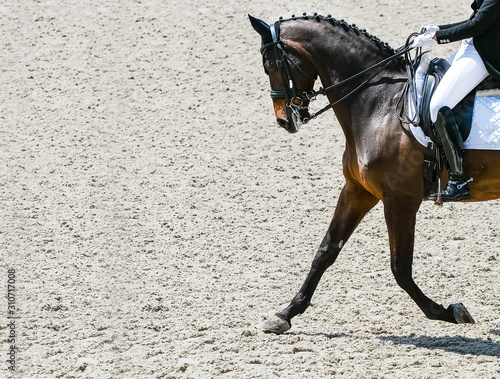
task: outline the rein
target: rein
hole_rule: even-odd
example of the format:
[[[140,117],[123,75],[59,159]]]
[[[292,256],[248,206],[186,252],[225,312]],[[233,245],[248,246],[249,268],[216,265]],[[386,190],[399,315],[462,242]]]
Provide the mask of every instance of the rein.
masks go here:
[[[270,25],[272,41],[266,44],[261,47],[261,54],[264,55],[270,48],[274,48],[277,56],[276,63],[280,73],[284,89],[282,90],[271,90],[271,99],[286,99],[286,105],[303,124],[307,123],[338,104],[344,101],[358,91],[367,84],[388,65],[394,60],[402,55],[406,54],[412,49],[407,42],[406,45],[396,49],[396,53],[348,78],[330,86],[311,91],[296,89],[294,83],[291,73],[290,60],[282,45],[279,35],[280,29],[280,21]],[[358,86],[340,99],[328,105],[306,118],[302,118],[299,113],[300,110],[307,110],[308,106],[303,104],[315,100],[318,95],[326,96],[329,91],[345,85],[377,69],[380,68]],[[307,78],[309,76],[299,67],[295,65]]]

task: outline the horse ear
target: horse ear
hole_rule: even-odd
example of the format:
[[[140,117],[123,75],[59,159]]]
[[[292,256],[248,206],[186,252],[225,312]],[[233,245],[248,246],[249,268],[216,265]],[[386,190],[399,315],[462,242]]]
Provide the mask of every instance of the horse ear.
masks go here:
[[[270,29],[270,26],[263,21],[254,17],[249,14],[248,16],[253,27],[261,36],[264,44],[272,41],[272,37]]]

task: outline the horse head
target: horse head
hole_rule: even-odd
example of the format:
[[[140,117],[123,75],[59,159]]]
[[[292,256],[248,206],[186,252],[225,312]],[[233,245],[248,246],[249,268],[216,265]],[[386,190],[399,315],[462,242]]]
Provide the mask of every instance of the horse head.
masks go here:
[[[279,125],[291,133],[297,132],[302,124],[309,120],[309,99],[308,94],[313,88],[317,73],[310,58],[300,43],[280,37],[280,22],[269,25],[263,21],[249,15],[250,21],[253,27],[261,35],[261,50],[264,69],[269,78],[271,87],[271,96],[277,121]]]

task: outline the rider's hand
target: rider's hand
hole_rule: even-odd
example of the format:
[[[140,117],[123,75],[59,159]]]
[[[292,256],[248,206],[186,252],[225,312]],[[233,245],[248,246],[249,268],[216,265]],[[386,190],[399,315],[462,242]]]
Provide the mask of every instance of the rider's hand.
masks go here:
[[[413,40],[411,47],[412,48],[422,47],[425,46],[435,45],[438,43],[437,42],[434,38],[435,33],[427,33],[419,35]]]
[[[439,30],[440,30],[439,26],[433,25],[425,25],[427,26],[422,26],[419,32],[420,34],[429,33],[434,33]]]

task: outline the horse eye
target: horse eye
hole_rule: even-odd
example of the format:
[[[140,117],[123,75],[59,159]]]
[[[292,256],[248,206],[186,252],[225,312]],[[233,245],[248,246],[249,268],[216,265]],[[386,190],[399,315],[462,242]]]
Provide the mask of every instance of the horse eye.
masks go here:
[[[275,66],[274,62],[268,61],[266,61],[264,65],[265,69],[269,71],[273,71],[275,67]]]

